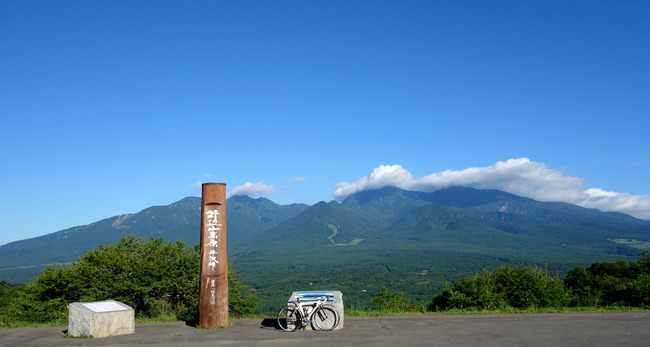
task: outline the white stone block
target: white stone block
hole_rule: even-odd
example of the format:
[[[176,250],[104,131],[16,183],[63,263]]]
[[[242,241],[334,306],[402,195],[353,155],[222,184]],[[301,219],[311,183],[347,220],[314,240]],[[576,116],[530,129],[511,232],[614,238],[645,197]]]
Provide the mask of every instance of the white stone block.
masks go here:
[[[134,317],[134,310],[129,306],[114,300],[106,300],[108,301],[90,302],[77,302],[69,304],[69,318],[68,335],[75,337],[92,337],[96,338],[128,334],[132,334],[135,332]]]

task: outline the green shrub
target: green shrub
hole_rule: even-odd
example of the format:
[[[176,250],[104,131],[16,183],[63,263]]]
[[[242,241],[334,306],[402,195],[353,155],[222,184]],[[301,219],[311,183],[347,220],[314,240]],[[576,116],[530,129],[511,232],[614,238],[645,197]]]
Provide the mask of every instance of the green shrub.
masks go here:
[[[40,323],[49,322],[63,319],[67,319],[67,304],[73,299],[76,292],[72,288],[68,293],[67,291],[71,286],[73,274],[70,267],[55,267],[44,269],[41,275],[34,279],[30,284],[26,286],[13,297],[9,301],[3,310],[3,315],[5,319],[17,321]]]
[[[571,293],[571,306],[617,306],[642,307],[650,305],[650,251],[645,251],[638,261],[597,262],[587,268],[575,267],[568,272],[564,282]]]
[[[179,319],[196,321],[198,316],[199,272],[199,248],[186,246],[183,241],[172,243],[159,239],[151,239],[145,242],[132,236],[126,236],[116,244],[100,245],[97,249],[86,252],[77,262],[70,266],[46,268],[40,275],[9,301],[3,313],[5,317],[14,320],[40,323],[61,319],[67,319],[67,304],[77,301],[97,301],[111,299],[125,303],[134,308],[137,317],[173,316]],[[237,276],[232,268],[229,278],[229,297],[231,314],[240,316],[252,313],[257,305],[257,297],[244,292]]]
[[[544,271],[536,267],[501,266],[494,273],[489,271],[459,280],[452,286],[446,285],[442,292],[434,297],[428,308],[433,311],[440,311],[454,309],[465,309],[472,308],[482,310],[491,310],[513,308],[520,309],[554,307],[562,307],[568,303],[569,296],[562,282],[558,277],[550,276]]]
[[[381,287],[379,295],[372,299],[372,311],[391,313],[389,312],[405,312],[414,310],[413,301],[404,297],[405,293],[397,291],[388,291],[385,287]]]
[[[554,307],[564,307],[569,301],[569,295],[561,279],[556,276],[549,276],[546,271],[535,266],[531,267],[502,266],[495,272],[497,289],[503,294],[503,300],[511,307],[520,309]]]

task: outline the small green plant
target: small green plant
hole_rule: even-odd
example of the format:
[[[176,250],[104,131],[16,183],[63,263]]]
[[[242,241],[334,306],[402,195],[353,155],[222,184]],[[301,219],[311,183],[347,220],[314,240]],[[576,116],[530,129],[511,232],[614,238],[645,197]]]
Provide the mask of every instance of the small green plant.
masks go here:
[[[382,312],[386,313],[391,312],[401,312],[414,311],[414,306],[412,300],[405,297],[405,293],[397,291],[390,291],[383,287],[380,290],[379,295],[372,299],[372,310],[378,312]]]

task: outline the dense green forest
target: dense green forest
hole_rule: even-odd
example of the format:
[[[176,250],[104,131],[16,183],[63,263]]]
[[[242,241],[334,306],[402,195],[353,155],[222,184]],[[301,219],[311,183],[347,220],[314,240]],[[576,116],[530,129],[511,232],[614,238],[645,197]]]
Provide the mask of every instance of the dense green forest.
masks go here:
[[[650,252],[646,251],[637,260],[603,261],[584,267],[571,268],[564,279],[537,266],[520,266],[491,263],[492,267],[448,283],[438,291],[428,278],[429,270],[425,269],[410,276],[418,280],[412,281],[381,277],[406,265],[406,261],[395,258],[376,264],[373,258],[355,265],[375,274],[364,281],[356,281],[357,288],[364,296],[351,296],[352,300],[344,299],[347,309],[390,313],[459,310],[497,310],[584,307],[594,308],[611,306],[647,308],[650,304]],[[67,304],[77,301],[117,300],[134,307],[137,317],[165,317],[194,322],[198,317],[198,294],[199,250],[182,242],[170,243],[161,238],[146,241],[128,235],[115,244],[102,244],[96,249],[87,252],[71,265],[46,268],[40,275],[27,285],[0,282],[0,325],[4,327],[15,326],[16,322],[65,324],[67,317]],[[284,261],[282,271],[295,271],[302,279],[298,284],[294,276],[279,280],[275,286],[261,294],[252,290],[250,284],[243,284],[237,272],[231,267],[229,275],[229,298],[231,315],[237,317],[249,317],[255,313],[271,315],[283,306],[292,287],[337,290],[341,287],[330,279],[343,269],[334,268],[327,272],[322,271],[324,265],[312,270],[307,265],[300,267]],[[259,305],[259,295],[272,297],[267,307]],[[429,298],[425,301],[413,299],[419,291]],[[363,290],[371,283],[375,285],[385,283],[373,291]]]

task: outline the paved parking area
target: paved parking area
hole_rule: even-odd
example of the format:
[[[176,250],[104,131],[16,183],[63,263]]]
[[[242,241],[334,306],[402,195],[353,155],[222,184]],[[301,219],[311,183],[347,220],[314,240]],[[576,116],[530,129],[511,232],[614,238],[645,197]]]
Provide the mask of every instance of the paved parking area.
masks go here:
[[[648,346],[650,342],[650,312],[625,312],[619,313],[520,314],[456,315],[357,317],[345,317],[345,329],[328,332],[312,331],[300,331],[289,333],[276,329],[274,320],[250,319],[232,321],[232,327],[224,329],[198,329],[182,323],[152,323],[136,324],[136,334],[93,339],[64,338],[66,327],[48,328],[0,329],[0,346],[177,346],[237,345],[242,346],[268,345],[273,346],[330,346],[334,345],[351,346],[455,346],[459,345],[476,346]]]

